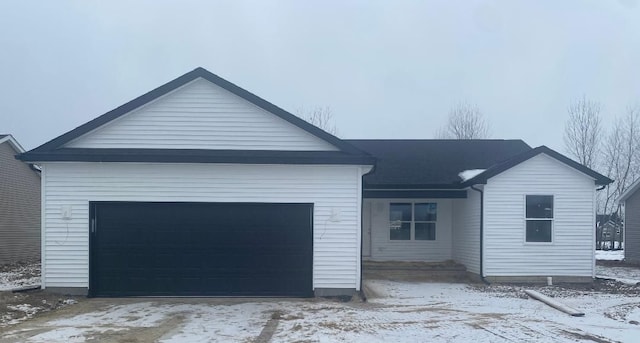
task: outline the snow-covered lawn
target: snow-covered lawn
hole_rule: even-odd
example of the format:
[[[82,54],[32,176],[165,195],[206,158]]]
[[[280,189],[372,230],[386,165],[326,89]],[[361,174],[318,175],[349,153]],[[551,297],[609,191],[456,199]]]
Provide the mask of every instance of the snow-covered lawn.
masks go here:
[[[624,259],[624,250],[596,250],[595,252],[596,260],[620,261]]]
[[[201,342],[253,342],[268,322],[278,322],[270,342],[476,342],[582,342],[637,342],[640,335],[640,301],[634,288],[629,288],[634,295],[613,294],[590,291],[565,290],[554,287],[539,287],[535,289],[586,313],[585,317],[571,317],[535,300],[528,299],[522,292],[522,288],[509,286],[484,286],[444,283],[418,283],[368,280],[368,287],[378,295],[363,303],[355,301],[345,303],[322,299],[298,300],[142,299],[90,299],[42,318],[37,318],[0,331],[0,342],[77,342],[109,340],[114,341]]]
[[[616,280],[623,283],[628,284],[634,285],[640,283],[640,268],[633,266],[612,266],[596,265],[596,276],[599,278],[604,278]]]
[[[369,281],[370,286],[378,293],[383,293],[382,298],[370,301],[391,306],[405,305],[406,310],[422,308],[425,313],[423,317],[434,324],[428,332],[436,337],[436,341],[483,342],[505,341],[524,342],[588,341],[604,341],[637,342],[640,335],[640,327],[635,319],[640,313],[640,299],[635,295],[611,294],[589,291],[566,290],[558,287],[535,287],[538,291],[568,305],[586,313],[585,317],[572,317],[556,310],[538,301],[528,298],[523,292],[524,288],[512,286],[476,286],[448,284],[425,284],[399,283],[388,281]],[[420,333],[420,325],[416,325],[416,333]]]
[[[40,281],[40,263],[24,263],[26,264],[0,266],[0,291],[5,291],[30,286],[39,285]]]

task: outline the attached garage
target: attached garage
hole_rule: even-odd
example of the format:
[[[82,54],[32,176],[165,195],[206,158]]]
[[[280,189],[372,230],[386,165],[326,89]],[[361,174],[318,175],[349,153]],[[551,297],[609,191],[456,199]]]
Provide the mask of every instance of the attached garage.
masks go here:
[[[374,160],[371,156],[285,111],[203,69],[199,68],[18,157],[42,165],[42,287],[48,290],[102,296],[306,296],[350,294],[360,289],[362,176],[371,170]]]
[[[305,297],[312,295],[312,204],[220,203],[194,203],[99,202],[90,204],[91,215],[90,256],[90,296],[135,296],[139,295],[170,296],[279,296]]]

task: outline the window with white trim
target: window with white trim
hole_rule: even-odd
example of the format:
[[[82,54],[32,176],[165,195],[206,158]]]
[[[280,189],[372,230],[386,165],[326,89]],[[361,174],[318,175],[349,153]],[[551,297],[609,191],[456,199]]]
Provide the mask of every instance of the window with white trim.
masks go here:
[[[437,203],[391,203],[389,212],[390,228],[390,240],[436,240],[437,207]]]
[[[526,242],[552,242],[554,211],[554,199],[552,195],[526,195]]]

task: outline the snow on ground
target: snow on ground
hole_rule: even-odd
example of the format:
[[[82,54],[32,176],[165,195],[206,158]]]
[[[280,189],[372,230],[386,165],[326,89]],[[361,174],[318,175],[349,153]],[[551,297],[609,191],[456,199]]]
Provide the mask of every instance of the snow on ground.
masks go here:
[[[624,259],[624,250],[596,250],[595,252],[596,260],[615,260],[620,261]]]
[[[29,263],[27,264],[0,266],[0,291],[6,291],[22,287],[38,285],[40,284],[40,263]]]
[[[367,280],[367,286],[379,295],[364,303],[354,301],[346,303],[320,299],[302,300],[239,300],[229,304],[216,303],[216,299],[152,299],[117,299],[120,304],[94,299],[84,301],[85,305],[95,303],[83,313],[76,308],[56,318],[24,323],[11,329],[2,336],[8,342],[77,342],[109,340],[114,341],[155,341],[168,343],[195,342],[245,342],[254,340],[268,321],[275,318],[278,323],[271,342],[400,342],[492,342],[503,341],[526,342],[636,342],[640,334],[640,326],[636,325],[640,318],[640,299],[635,295],[613,294],[591,291],[564,290],[556,287],[538,287],[537,290],[586,313],[585,317],[572,317],[524,295],[521,288],[510,286],[484,286],[446,283],[420,283]]]
[[[447,333],[456,341],[489,342],[499,340],[510,341],[543,342],[581,340],[636,342],[640,332],[640,326],[628,323],[629,311],[640,308],[640,301],[636,297],[617,294],[607,294],[595,292],[573,292],[559,291],[553,287],[545,287],[537,290],[586,313],[585,317],[572,317],[556,310],[540,302],[529,298],[518,287],[506,287],[509,292],[500,291],[502,286],[492,286],[482,290],[466,285],[397,283],[389,281],[373,281],[374,289],[382,289],[388,296],[370,301],[390,305],[403,305],[410,308],[426,308],[430,317],[441,315],[441,321],[434,330],[438,337],[447,337]],[[623,305],[629,305],[629,310],[620,313],[616,320],[606,314]]]
[[[623,283],[633,285],[640,283],[640,268],[632,266],[610,266],[596,265],[596,276],[599,278],[603,278],[616,280]]]
[[[129,304],[107,306],[101,310],[69,316],[49,321],[31,328],[23,328],[7,332],[0,337],[0,343],[5,339],[9,342],[17,341],[39,343],[100,341],[107,337],[115,341],[154,341],[165,343],[196,342],[246,342],[258,336],[263,326],[277,308],[284,305],[296,308],[294,304],[287,302],[281,305],[273,302],[263,303],[259,301],[229,305],[189,304],[164,303],[160,301],[149,301],[137,302],[133,298]],[[129,340],[128,334],[137,339]],[[32,331],[34,335],[27,334]]]

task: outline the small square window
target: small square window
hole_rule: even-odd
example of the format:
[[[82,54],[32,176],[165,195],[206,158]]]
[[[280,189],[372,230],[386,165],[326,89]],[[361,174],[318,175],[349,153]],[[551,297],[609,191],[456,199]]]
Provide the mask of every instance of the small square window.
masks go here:
[[[390,229],[390,240],[411,240],[411,222],[392,222]]]
[[[437,221],[437,203],[416,203],[415,206],[415,216],[414,220],[417,222],[422,221]]]
[[[526,218],[553,218],[553,196],[541,195],[526,195]]]
[[[436,227],[435,223],[415,223],[415,240],[435,240],[436,238]]]
[[[390,221],[406,221],[410,222],[412,220],[412,216],[411,205],[413,204],[407,203],[392,203],[390,206]]]
[[[526,208],[525,212],[526,231],[525,235],[526,242],[552,242],[552,238],[554,211],[554,200],[552,195],[526,195]]]
[[[526,224],[526,242],[551,242],[552,240],[551,234],[552,230],[552,224],[550,220],[528,220]]]

